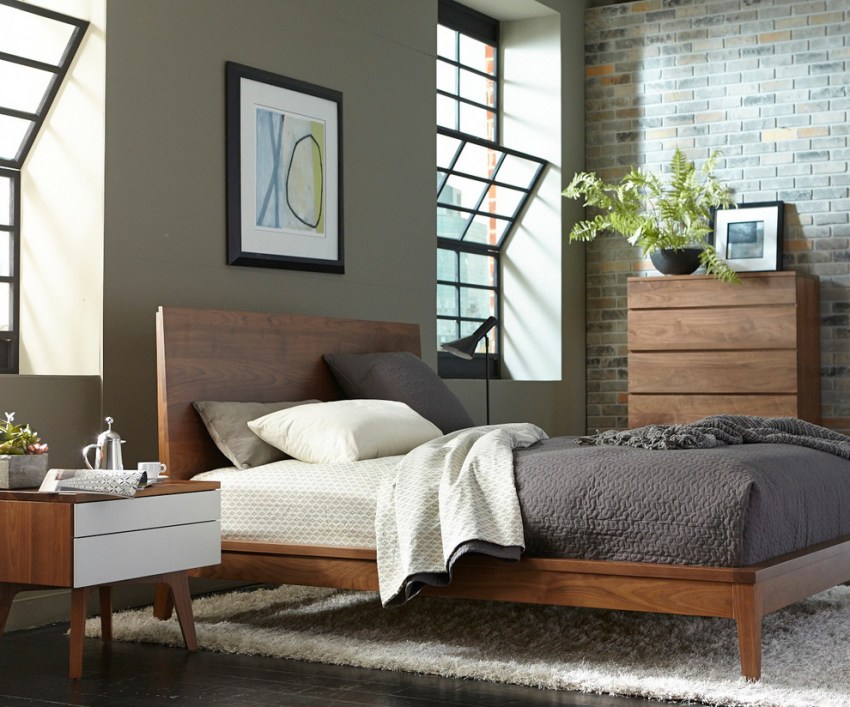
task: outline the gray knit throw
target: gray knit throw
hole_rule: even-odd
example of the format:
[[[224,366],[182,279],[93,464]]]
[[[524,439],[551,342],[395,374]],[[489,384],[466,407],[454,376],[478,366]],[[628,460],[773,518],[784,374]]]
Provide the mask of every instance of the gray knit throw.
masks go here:
[[[850,460],[850,436],[795,418],[771,418],[750,416],[718,415],[703,418],[693,423],[678,425],[654,425],[622,431],[611,430],[580,438],[579,443],[585,445],[614,445],[659,450],[694,449],[705,449],[728,445],[750,443],[782,443],[808,447],[839,456]]]

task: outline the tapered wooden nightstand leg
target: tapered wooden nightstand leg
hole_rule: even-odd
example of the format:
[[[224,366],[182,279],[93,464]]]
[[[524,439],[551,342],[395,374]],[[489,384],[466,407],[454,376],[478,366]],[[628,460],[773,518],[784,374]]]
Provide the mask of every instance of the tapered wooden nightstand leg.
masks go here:
[[[107,642],[112,641],[112,614],[111,591],[111,587],[107,585],[99,587],[100,613],[101,629],[102,641]]]
[[[20,588],[17,584],[0,583],[0,636],[3,633],[10,611],[13,600]]]
[[[170,618],[172,614],[174,605],[170,587],[166,584],[157,584],[155,594],[153,610],[154,617],[160,620],[166,620]]]
[[[89,588],[73,588],[71,594],[70,652],[70,664],[69,675],[71,679],[79,679],[82,673],[83,651],[83,644],[86,616],[86,601]]]
[[[163,581],[170,587],[178,619],[186,646],[189,651],[197,651],[197,643],[191,597],[188,584],[188,576],[186,572],[176,572],[163,575]]]

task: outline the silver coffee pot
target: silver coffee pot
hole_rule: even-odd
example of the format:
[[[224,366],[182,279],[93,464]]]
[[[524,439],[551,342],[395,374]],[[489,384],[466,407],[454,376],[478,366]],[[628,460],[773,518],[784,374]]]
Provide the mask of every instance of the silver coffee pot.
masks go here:
[[[124,442],[117,433],[112,430],[113,417],[104,418],[109,428],[99,435],[95,444],[86,445],[82,452],[86,464],[89,469],[108,470],[123,470],[121,446]],[[89,459],[89,452],[93,448],[95,452],[94,466]]]

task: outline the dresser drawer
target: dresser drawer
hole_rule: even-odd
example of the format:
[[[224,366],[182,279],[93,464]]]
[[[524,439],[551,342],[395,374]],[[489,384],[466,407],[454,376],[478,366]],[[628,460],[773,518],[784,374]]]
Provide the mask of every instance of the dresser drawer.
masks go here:
[[[664,395],[642,394],[631,394],[628,403],[628,427],[639,427],[651,424],[679,424],[693,422],[707,416],[724,414],[761,416],[768,417],[795,417],[799,415],[798,404],[798,396],[792,394],[780,395],[686,395],[674,394]]]
[[[75,538],[114,533],[121,533],[144,529],[216,520],[220,519],[220,490],[164,495],[78,504],[74,505],[74,534]]]
[[[628,281],[628,305],[630,309],[654,308],[701,308],[708,303],[716,307],[735,307],[753,305],[793,304],[798,301],[797,290],[799,277],[797,273],[787,271],[783,272],[753,274],[739,273],[740,283],[736,284],[723,283],[712,276],[686,276],[633,278]]]
[[[216,564],[220,563],[220,521],[209,521],[189,524],[78,538],[74,539],[73,587],[82,587],[108,583]],[[203,494],[182,494],[190,496]]]
[[[629,314],[628,327],[629,351],[674,350],[778,349],[796,349],[797,343],[796,308],[792,305],[766,307],[708,308],[649,310],[632,310]]]
[[[797,356],[795,351],[719,351],[715,352],[667,352],[647,353],[633,352],[629,354],[629,393],[709,394],[720,393],[797,393]]]

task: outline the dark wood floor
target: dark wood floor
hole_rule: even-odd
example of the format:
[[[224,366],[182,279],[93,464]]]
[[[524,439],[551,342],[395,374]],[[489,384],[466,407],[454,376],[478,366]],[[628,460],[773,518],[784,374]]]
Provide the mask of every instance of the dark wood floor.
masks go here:
[[[549,691],[479,682],[316,664],[272,658],[220,654],[204,651],[192,654],[176,648],[117,642],[105,645],[96,639],[86,639],[82,680],[67,680],[68,650],[67,623],[40,628],[8,633],[0,638],[0,706],[7,707],[42,705],[84,705],[88,707],[135,707],[145,705],[203,705],[209,707],[236,707],[378,705],[408,707],[535,707],[539,706],[586,707],[632,707],[649,701]]]

